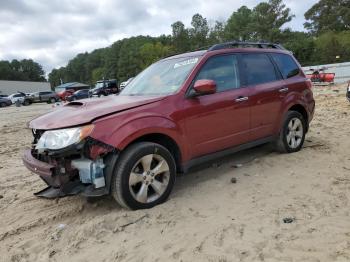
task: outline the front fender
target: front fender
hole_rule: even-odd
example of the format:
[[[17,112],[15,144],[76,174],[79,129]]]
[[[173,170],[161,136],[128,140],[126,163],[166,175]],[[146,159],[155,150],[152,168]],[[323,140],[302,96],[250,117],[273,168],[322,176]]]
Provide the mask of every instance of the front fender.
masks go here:
[[[110,145],[122,151],[124,149],[132,142],[143,136],[151,134],[162,134],[167,136],[174,140],[178,146],[184,159],[187,157],[187,148],[185,145],[183,133],[182,129],[173,121],[163,116],[144,116],[127,121],[121,124],[117,124],[117,119],[111,118],[106,120],[102,119],[97,122],[91,137]]]

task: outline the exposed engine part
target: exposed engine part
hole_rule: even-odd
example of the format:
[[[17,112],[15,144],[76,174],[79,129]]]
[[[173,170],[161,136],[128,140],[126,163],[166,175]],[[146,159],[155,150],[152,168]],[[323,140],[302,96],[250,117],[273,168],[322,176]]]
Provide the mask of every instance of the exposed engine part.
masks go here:
[[[91,184],[91,183],[95,185],[95,188],[100,188],[105,186],[105,181],[103,169],[104,169],[105,165],[103,162],[103,159],[100,158],[94,161],[91,160],[86,158],[82,158],[80,159],[72,160],[71,163],[74,168],[78,169],[80,181],[85,184]]]

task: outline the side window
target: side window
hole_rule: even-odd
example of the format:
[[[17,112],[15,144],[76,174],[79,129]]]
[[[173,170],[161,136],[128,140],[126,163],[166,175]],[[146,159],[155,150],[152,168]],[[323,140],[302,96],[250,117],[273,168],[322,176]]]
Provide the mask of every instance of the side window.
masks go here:
[[[196,77],[195,81],[196,80],[206,79],[215,81],[217,85],[217,92],[221,92],[232,89],[239,88],[240,86],[240,81],[238,69],[238,61],[236,55],[224,55],[222,56],[217,56],[210,58],[204,65]]]
[[[278,79],[277,77],[275,68],[269,57],[265,54],[242,54],[242,63],[245,70],[247,85],[256,85],[275,81]]]
[[[298,75],[300,70],[299,69],[298,65],[295,62],[289,55],[284,54],[280,54],[274,53],[276,54],[272,54],[272,56],[274,60],[279,68],[282,74],[285,79],[288,78]]]

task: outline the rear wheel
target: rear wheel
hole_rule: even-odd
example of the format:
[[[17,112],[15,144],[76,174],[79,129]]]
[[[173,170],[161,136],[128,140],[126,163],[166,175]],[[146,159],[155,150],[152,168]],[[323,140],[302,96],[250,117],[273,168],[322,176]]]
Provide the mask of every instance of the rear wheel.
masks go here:
[[[30,105],[30,102],[27,98],[25,101],[24,99],[23,105],[26,106]]]
[[[285,153],[291,153],[299,151],[302,147],[305,139],[306,129],[306,121],[302,115],[298,112],[294,111],[288,111],[285,118],[279,137],[276,143],[277,151]]]
[[[49,99],[50,104],[51,103],[55,103],[56,101],[56,99],[52,97],[52,98]]]
[[[2,102],[1,104],[0,102],[0,107],[6,107],[6,103]]]
[[[112,195],[119,204],[127,208],[134,209],[141,209],[150,208],[164,202],[170,194],[175,182],[176,172],[175,162],[173,157],[169,151],[164,147],[158,144],[147,142],[143,142],[132,145],[123,152],[114,171],[112,182]]]

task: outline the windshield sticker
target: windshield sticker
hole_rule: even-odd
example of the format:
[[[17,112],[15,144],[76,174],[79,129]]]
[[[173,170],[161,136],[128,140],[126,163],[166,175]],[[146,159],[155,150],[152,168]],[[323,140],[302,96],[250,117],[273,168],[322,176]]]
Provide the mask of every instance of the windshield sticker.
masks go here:
[[[190,59],[183,61],[179,63],[174,64],[174,69],[178,68],[179,67],[191,64],[193,64],[197,63],[198,59],[199,58],[193,58],[191,59]]]

